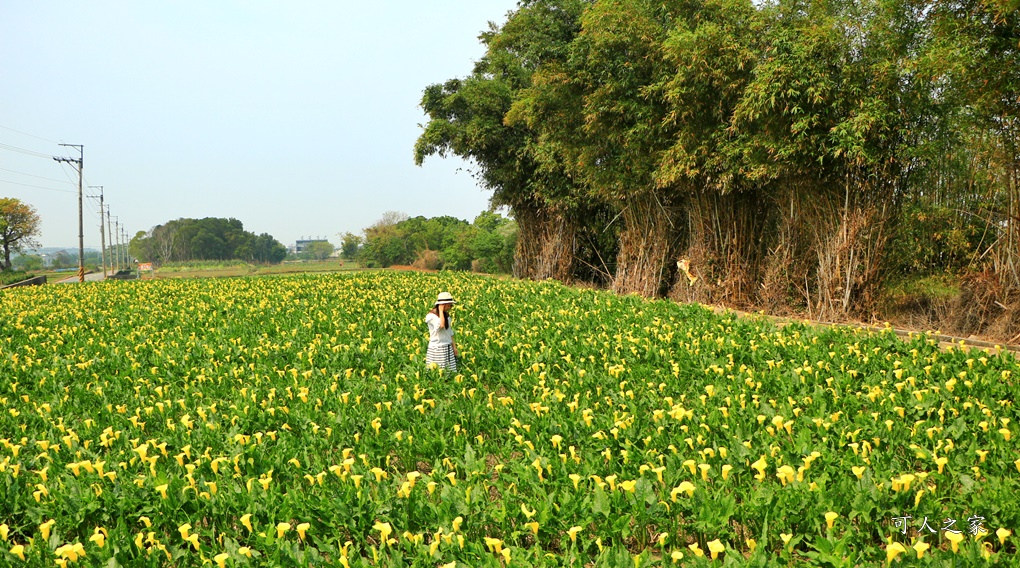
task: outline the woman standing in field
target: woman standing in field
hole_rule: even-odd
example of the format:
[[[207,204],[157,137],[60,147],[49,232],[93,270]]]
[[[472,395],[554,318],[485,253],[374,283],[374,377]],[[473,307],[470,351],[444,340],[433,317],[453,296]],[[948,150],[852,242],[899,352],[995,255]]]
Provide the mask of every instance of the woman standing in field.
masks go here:
[[[427,352],[426,363],[429,368],[437,367],[456,373],[458,352],[453,337],[451,310],[455,302],[451,294],[447,292],[442,292],[438,296],[433,308],[426,316],[425,320],[428,326],[430,337]]]

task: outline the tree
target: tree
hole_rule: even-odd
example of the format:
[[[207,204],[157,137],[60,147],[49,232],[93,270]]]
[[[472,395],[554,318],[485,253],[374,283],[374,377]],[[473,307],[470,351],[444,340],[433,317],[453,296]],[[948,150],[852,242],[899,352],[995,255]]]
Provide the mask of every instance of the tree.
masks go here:
[[[62,250],[55,253],[52,258],[51,267],[56,269],[73,267],[77,265],[77,261],[70,253],[65,250]]]
[[[675,299],[754,305],[780,311],[792,305],[820,318],[871,314],[887,279],[897,273],[990,268],[1006,288],[1020,288],[1020,82],[1020,0],[521,0],[504,25],[481,35],[486,52],[468,76],[427,87],[421,104],[430,119],[415,147],[415,160],[451,153],[472,161],[481,183],[493,192],[491,205],[508,207],[519,231],[513,272],[520,277],[584,278],[582,264],[618,291],[656,296],[668,288]],[[469,232],[443,231],[439,246],[432,219],[394,225],[389,240],[368,238],[372,247],[398,254],[439,247],[446,268],[463,267],[470,257],[473,269],[487,269],[499,243],[493,219],[480,216]],[[681,260],[699,277],[696,284],[675,272]]]
[[[492,212],[483,212],[476,219],[474,224],[451,216],[428,218],[421,216],[410,218],[391,224],[381,221],[366,229],[364,243],[359,253],[359,261],[368,266],[412,265],[420,268],[454,270],[477,270],[487,272],[509,272],[514,269],[514,252],[517,241],[517,223]]]
[[[933,47],[931,51],[931,74],[946,95],[954,96],[968,120],[959,130],[979,132],[979,157],[973,164],[988,163],[987,172],[974,171],[973,182],[985,176],[994,178],[992,185],[997,198],[985,200],[989,210],[984,216],[998,230],[996,241],[989,251],[992,266],[1005,284],[1014,289],[1020,288],[1020,96],[1020,21],[1020,3],[1016,0],[936,0],[934,4]]]
[[[430,120],[415,146],[415,161],[420,165],[427,156],[451,153],[472,161],[479,181],[492,192],[491,205],[510,207],[522,236],[517,240],[514,267],[515,276],[527,278],[571,280],[574,272],[578,232],[592,216],[585,208],[588,204],[556,154],[541,143],[542,131],[523,121],[509,122],[507,114],[522,91],[530,85],[536,69],[566,58],[568,46],[580,28],[579,20],[588,0],[531,0],[522,2],[502,28],[493,27],[480,37],[488,51],[469,77],[429,86],[425,91],[421,105]]]
[[[656,171],[662,155],[672,142],[668,129],[669,110],[653,89],[667,72],[662,45],[684,3],[676,1],[656,2],[649,0],[596,0],[580,16],[580,30],[566,48],[566,58],[546,60],[535,72],[530,85],[519,94],[507,116],[510,124],[526,124],[537,131],[542,155],[555,154],[580,191],[575,193],[575,199],[609,208],[613,213],[603,229],[620,218],[620,236],[612,289],[655,296],[668,284],[680,228],[679,209],[683,205],[676,187],[657,183]]]
[[[924,49],[923,7],[904,0],[839,3],[788,0],[762,11],[768,22],[759,35],[761,57],[734,113],[732,145],[744,170],[769,187],[778,225],[769,233],[784,235],[781,241],[766,244],[771,250],[780,252],[774,267],[787,276],[790,286],[800,288],[808,308],[822,318],[868,310],[881,283],[886,245],[900,206],[919,164],[912,154],[935,115],[929,103],[933,88],[930,79],[916,74],[914,57]]]
[[[158,257],[161,263],[168,262],[174,253],[174,247],[177,235],[175,226],[167,226],[153,230],[153,251]]]
[[[277,264],[283,261],[287,255],[287,248],[273,237],[267,233],[263,233],[258,236],[251,239],[249,245],[251,252],[251,260],[273,264]]]
[[[11,254],[23,251],[27,248],[39,246],[35,239],[40,234],[40,218],[34,208],[15,198],[0,198],[0,246],[3,250],[3,258],[0,264],[0,270],[10,270],[12,266],[11,261]]]
[[[471,267],[471,263],[474,258],[474,252],[472,247],[477,230],[466,223],[451,230],[451,243],[440,252],[440,256],[445,269],[463,270],[469,270]]]
[[[482,211],[475,219],[472,225],[474,230],[471,236],[470,250],[472,257],[471,270],[488,273],[511,272],[513,268],[513,255],[516,244],[517,228],[515,223],[499,214],[491,211]]]
[[[190,248],[197,259],[204,260],[217,260],[226,258],[224,252],[226,248],[227,244],[224,238],[202,226],[189,243]]]
[[[343,258],[350,260],[356,259],[360,248],[364,242],[363,237],[347,231],[341,235],[341,254]]]
[[[377,225],[392,226],[409,219],[409,215],[403,212],[390,210],[385,212],[377,223]]]
[[[37,254],[21,254],[12,260],[13,269],[30,272],[44,269],[44,262],[41,256]]]
[[[163,263],[173,261],[238,259],[248,261],[275,263],[281,262],[286,256],[286,248],[269,234],[256,235],[245,230],[240,220],[217,218],[191,219],[182,218],[153,227],[149,232],[141,232],[132,239],[130,246],[131,253],[143,261]]]
[[[314,241],[316,242],[309,243],[305,249],[305,251],[312,259],[321,261],[330,257],[335,250],[335,246],[326,241]]]
[[[409,264],[414,259],[408,255],[403,233],[398,225],[408,219],[407,213],[388,211],[383,214],[381,219],[371,226],[365,229],[365,242],[363,254],[368,265],[387,267],[394,264]]]
[[[156,255],[153,250],[154,240],[149,238],[149,233],[142,231],[138,231],[128,244],[128,249],[131,255],[143,262],[151,262],[156,260]]]

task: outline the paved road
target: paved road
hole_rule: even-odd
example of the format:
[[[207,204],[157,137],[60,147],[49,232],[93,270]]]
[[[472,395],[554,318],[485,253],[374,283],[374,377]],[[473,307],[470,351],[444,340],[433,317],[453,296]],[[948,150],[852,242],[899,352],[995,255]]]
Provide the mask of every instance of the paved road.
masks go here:
[[[85,276],[85,281],[100,281],[104,280],[104,275],[101,273],[86,273]],[[79,282],[77,274],[75,274],[67,278],[57,281],[57,283],[67,284],[70,283],[77,283]]]

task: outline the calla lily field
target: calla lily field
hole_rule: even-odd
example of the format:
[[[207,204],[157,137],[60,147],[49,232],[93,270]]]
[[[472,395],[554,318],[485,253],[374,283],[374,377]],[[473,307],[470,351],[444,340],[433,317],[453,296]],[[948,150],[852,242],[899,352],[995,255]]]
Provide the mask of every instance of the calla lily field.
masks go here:
[[[819,328],[588,289],[464,274],[380,272],[346,274],[96,283],[6,290],[0,300],[0,563],[12,566],[412,566],[423,567],[578,566],[959,566],[1008,562],[1018,554],[1014,533],[1020,522],[1020,419],[1015,403],[1020,369],[1012,353],[999,349],[942,348],[931,337],[844,327]],[[456,374],[425,368],[425,314],[441,289],[459,299],[453,323],[461,356]]]

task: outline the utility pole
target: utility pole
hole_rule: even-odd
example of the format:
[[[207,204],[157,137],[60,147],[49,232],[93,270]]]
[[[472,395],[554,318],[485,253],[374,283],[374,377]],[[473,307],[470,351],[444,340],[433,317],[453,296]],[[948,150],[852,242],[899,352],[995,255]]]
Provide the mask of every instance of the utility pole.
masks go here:
[[[100,195],[98,196],[100,204],[100,219],[101,223],[100,227],[101,241],[101,255],[104,280],[107,276],[106,248],[105,243],[105,230],[103,220],[104,198],[104,186],[89,186],[90,189],[95,188],[100,189]],[[95,196],[88,196],[91,198],[95,199]]]
[[[115,221],[114,221],[116,228],[115,233],[117,242],[117,246],[115,250],[115,257],[117,260],[118,268],[122,268],[123,266],[120,261],[120,248],[119,244],[120,236],[120,230],[119,217],[116,216],[114,217]]]
[[[65,157],[53,157],[54,161],[73,163],[77,164],[77,170],[79,175],[78,186],[78,209],[79,231],[79,263],[78,274],[79,282],[84,282],[84,275],[85,271],[84,266],[83,225],[83,191],[82,187],[83,171],[83,145],[65,144],[59,144],[63,146],[78,148],[80,155],[77,159]]]
[[[107,205],[105,213],[106,215],[106,227],[107,233],[109,237],[110,243],[110,248],[111,258],[110,260],[111,270],[115,275],[116,269],[114,266],[113,250],[112,228],[112,224],[110,221],[110,214],[109,205]]]

